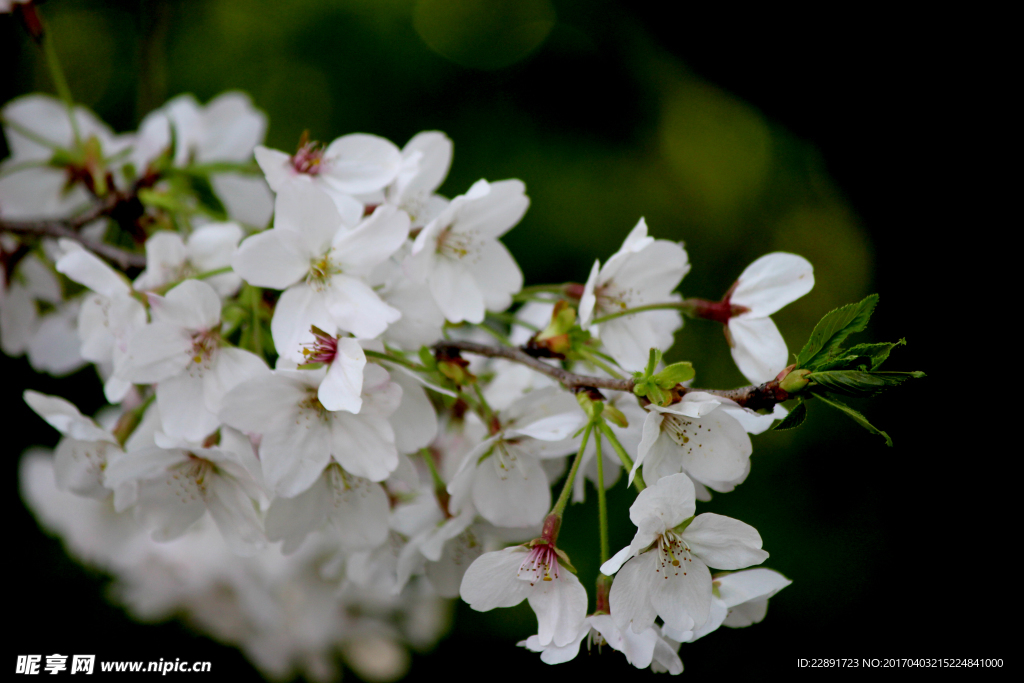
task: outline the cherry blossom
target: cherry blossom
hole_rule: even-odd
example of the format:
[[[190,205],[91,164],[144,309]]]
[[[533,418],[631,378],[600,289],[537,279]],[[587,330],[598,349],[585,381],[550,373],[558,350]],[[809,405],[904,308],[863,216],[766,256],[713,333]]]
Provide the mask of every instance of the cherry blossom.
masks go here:
[[[503,310],[511,304],[511,296],[522,288],[522,273],[507,249],[498,239],[520,221],[529,204],[523,183],[518,180],[508,180],[491,183],[481,179],[464,195],[457,197],[417,235],[408,264],[409,273],[414,280],[428,283],[436,304],[450,322],[482,322],[486,310]]]
[[[741,312],[728,318],[727,326],[732,356],[741,372],[753,383],[763,383],[772,379],[788,365],[788,351],[785,341],[769,316],[810,291],[814,286],[813,268],[807,260],[794,254],[775,252],[761,257],[747,267],[739,277],[725,302]]]
[[[534,547],[517,546],[481,555],[466,571],[460,589],[461,597],[476,611],[486,611],[500,607],[513,607],[526,598],[538,619],[537,643],[542,646],[552,643],[557,646],[567,645],[575,639],[586,616],[587,598],[586,592],[574,574],[560,564],[558,553],[553,545],[539,541]]]
[[[333,335],[343,329],[358,337],[375,338],[401,316],[400,312],[384,303],[363,278],[377,265],[393,254],[405,241],[409,227],[408,216],[392,207],[381,206],[367,219],[352,229],[347,229],[329,197],[315,187],[298,184],[282,188],[275,205],[275,225],[273,229],[251,236],[242,243],[232,262],[234,268],[249,284],[285,290],[277,304],[271,326],[276,348],[285,357],[301,362],[301,347],[313,341],[310,328],[315,325]]]
[[[663,478],[640,493],[630,509],[630,519],[639,528],[631,543],[602,565],[601,572],[610,576],[618,572],[609,595],[611,614],[620,629],[630,628],[636,633],[644,632],[659,615],[671,632],[690,631],[703,625],[709,617],[712,594],[712,581],[708,565],[723,569],[738,569],[763,562],[769,555],[761,549],[761,538],[754,528],[740,521],[707,512],[694,518],[695,496],[693,484],[685,474],[680,473]]]
[[[646,222],[642,218],[629,234],[620,249],[602,266],[596,261],[587,280],[580,302],[579,315],[581,325],[599,337],[610,354],[626,369],[637,372],[645,367],[651,347],[663,349],[671,346],[674,333],[683,322],[678,312],[669,310],[647,312],[617,318],[595,325],[594,320],[607,315],[649,304],[677,301],[681,298],[671,293],[690,269],[687,253],[681,244],[649,237]]]

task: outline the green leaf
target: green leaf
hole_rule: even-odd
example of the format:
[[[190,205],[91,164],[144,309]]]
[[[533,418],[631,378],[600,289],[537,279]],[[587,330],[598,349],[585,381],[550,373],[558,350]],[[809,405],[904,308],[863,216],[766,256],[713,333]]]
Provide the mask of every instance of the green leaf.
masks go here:
[[[652,377],[658,386],[664,389],[670,389],[682,382],[692,379],[696,375],[691,362],[680,362],[670,365]]]
[[[818,366],[817,371],[852,369],[867,370],[876,370],[888,357],[890,352],[896,347],[907,344],[904,338],[892,343],[882,343],[860,344],[842,351],[843,356]]]
[[[924,376],[924,372],[867,372],[855,370],[840,370],[837,371],[813,372],[807,375],[808,379],[834,392],[855,397],[873,395],[889,387],[898,385],[910,377],[919,378]]]
[[[189,176],[191,188],[200,204],[210,216],[222,220],[226,220],[227,216],[226,210],[220,200],[215,193],[207,177],[198,175]]]
[[[844,413],[853,420],[870,432],[881,436],[885,439],[888,446],[892,447],[893,443],[892,440],[887,433],[874,427],[861,413],[850,407],[827,392],[817,393],[814,395],[824,403]]]
[[[819,365],[832,360],[842,343],[850,334],[861,331],[865,328],[878,300],[878,294],[872,294],[857,303],[844,306],[834,310],[825,315],[814,328],[807,342],[797,358],[797,367],[815,369]]]
[[[788,414],[781,422],[774,427],[775,430],[784,430],[793,429],[802,425],[806,418],[807,412],[805,403],[801,400]]]

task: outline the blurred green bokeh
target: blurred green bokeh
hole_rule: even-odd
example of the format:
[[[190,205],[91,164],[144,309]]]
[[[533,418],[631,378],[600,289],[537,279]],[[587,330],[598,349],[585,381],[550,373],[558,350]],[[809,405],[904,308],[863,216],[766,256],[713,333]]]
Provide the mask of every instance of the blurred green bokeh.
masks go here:
[[[244,89],[270,118],[267,145],[290,151],[306,128],[320,141],[357,131],[384,135],[400,145],[421,129],[442,129],[455,141],[454,165],[441,193],[462,194],[476,179],[522,178],[533,203],[523,222],[504,238],[530,283],[584,281],[594,259],[607,259],[642,215],[655,237],[684,241],[694,268],[680,286],[685,295],[718,299],[748,263],[774,249],[800,253],[815,265],[816,289],[774,317],[792,349],[797,349],[821,314],[871,291],[873,248],[855,213],[824,170],[818,151],[748,104],[701,78],[660,47],[617,3],[600,1],[374,0],[226,0],[153,2],[54,0],[42,5],[74,95],[119,130],[131,130],[145,113],[175,94],[191,92],[204,101],[227,89]],[[822,499],[816,487],[833,471],[821,456],[841,450],[840,440],[878,446],[851,423],[817,412],[803,430],[756,436],[752,475],[735,493],[720,495],[702,509],[737,517],[758,527],[772,556],[768,564],[796,581],[773,601],[762,631],[814,617],[827,623],[821,604],[840,615],[853,609],[869,583],[881,581],[882,560],[867,551],[881,540],[873,492]],[[667,358],[694,361],[698,385],[727,388],[743,384],[717,324],[690,322]],[[460,605],[452,638],[517,655],[512,643],[531,634],[536,624],[527,606],[479,615]],[[592,488],[586,505],[569,508],[563,533],[564,545],[591,591],[597,572],[597,512]],[[2,34],[17,39],[13,92],[53,91],[42,58],[10,21]],[[613,550],[627,543],[633,530],[626,513],[633,497],[621,483],[610,495]],[[97,381],[80,372],[76,387],[52,383],[56,394],[99,394]],[[708,640],[732,643],[753,641],[759,634],[727,631]],[[688,667],[698,668],[704,641],[681,652]],[[56,438],[40,425],[30,443],[53,443]]]

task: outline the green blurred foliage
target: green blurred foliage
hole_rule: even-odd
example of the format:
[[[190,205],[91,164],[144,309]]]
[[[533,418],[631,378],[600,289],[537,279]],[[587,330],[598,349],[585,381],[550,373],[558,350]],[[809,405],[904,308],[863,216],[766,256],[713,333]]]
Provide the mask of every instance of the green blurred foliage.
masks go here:
[[[149,2],[68,0],[43,5],[74,95],[121,131],[133,128],[147,111],[180,92],[191,92],[204,101],[227,89],[245,89],[270,118],[267,145],[291,151],[304,129],[324,141],[355,131],[384,135],[400,145],[421,129],[442,129],[455,141],[454,165],[441,193],[454,197],[479,179],[523,178],[532,204],[523,222],[504,238],[530,284],[584,280],[594,259],[607,259],[642,215],[657,238],[685,241],[694,268],[680,286],[685,295],[718,299],[748,263],[773,249],[799,253],[815,264],[815,290],[774,317],[794,352],[823,312],[866,295],[872,278],[872,247],[856,216],[824,170],[818,152],[749,105],[694,74],[660,48],[611,2],[581,0],[513,2],[414,0],[229,0]],[[768,563],[797,581],[772,602],[772,611],[806,616],[825,603],[841,609],[859,598],[858,588],[879,570],[867,550],[879,539],[873,505],[878,490],[853,498],[839,495],[825,509],[809,492],[835,440],[849,438],[860,428],[813,408],[809,427],[755,437],[752,475],[744,485],[700,508],[747,520],[759,529],[772,556]],[[693,360],[699,385],[725,388],[746,383],[733,365],[718,324],[689,322],[666,361]],[[562,539],[590,594],[598,568],[596,496],[588,484],[588,503],[568,508]],[[508,642],[527,637],[536,625],[527,605],[480,615],[460,606],[455,634],[478,637],[482,629]],[[634,530],[626,514],[634,495],[621,483],[609,494],[613,551],[628,542]],[[41,58],[24,37],[16,91],[52,90]]]

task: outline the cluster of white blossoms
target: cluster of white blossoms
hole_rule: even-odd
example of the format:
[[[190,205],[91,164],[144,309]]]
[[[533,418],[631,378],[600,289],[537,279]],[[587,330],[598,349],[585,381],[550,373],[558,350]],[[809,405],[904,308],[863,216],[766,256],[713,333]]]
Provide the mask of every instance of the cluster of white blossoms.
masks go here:
[[[751,438],[787,414],[776,401],[760,413],[721,393],[689,389],[690,365],[660,363],[685,315],[722,322],[739,370],[758,386],[785,378],[788,352],[769,316],[813,287],[812,265],[795,254],[769,253],[748,267],[722,301],[684,299],[675,291],[691,266],[684,245],[650,236],[642,218],[619,249],[582,282],[524,288],[520,266],[499,239],[521,221],[530,203],[521,180],[479,181],[451,200],[438,194],[452,159],[452,143],[442,132],[421,132],[402,147],[375,135],[349,134],[324,145],[303,138],[294,154],[261,146],[267,121],[241,93],[227,93],[204,105],[182,95],[146,117],[136,133],[116,134],[87,111],[38,94],[15,99],[3,108],[2,120],[11,155],[0,167],[0,340],[7,355],[26,354],[35,369],[60,375],[94,364],[110,406],[92,419],[64,399],[26,390],[26,403],[63,436],[52,455],[35,453],[23,461],[23,493],[42,524],[63,537],[72,553],[116,576],[116,595],[141,619],[185,613],[200,627],[241,647],[266,673],[282,677],[299,668],[317,680],[333,677],[336,651],[365,678],[394,678],[408,665],[405,647],[429,648],[447,628],[447,598],[460,597],[479,611],[529,602],[537,617],[537,633],[520,642],[550,664],[572,660],[584,640],[620,651],[635,667],[681,673],[680,646],[724,626],[747,626],[764,618],[767,600],[790,581],[760,565],[767,557],[756,529],[740,521],[696,510],[696,501],[733,489],[750,475]],[[569,499],[584,500],[589,482],[599,497],[602,524],[592,543],[603,564],[595,606],[556,539]],[[609,558],[604,493],[621,478],[640,491],[629,513],[638,531],[629,546]],[[554,504],[551,486],[565,480]]]

